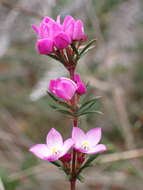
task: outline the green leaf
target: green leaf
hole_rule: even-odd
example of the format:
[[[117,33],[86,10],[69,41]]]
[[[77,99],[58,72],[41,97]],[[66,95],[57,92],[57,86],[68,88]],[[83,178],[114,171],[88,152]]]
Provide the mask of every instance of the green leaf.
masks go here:
[[[78,113],[82,113],[86,111],[90,111],[92,108],[96,103],[96,101],[92,101],[90,102],[84,106],[83,107],[81,106],[78,112]]]
[[[52,161],[54,162],[49,162],[56,166],[60,168],[61,167],[63,166],[57,161]]]
[[[104,114],[102,112],[95,110],[91,111],[89,111],[78,114],[78,116],[80,116],[88,114],[98,113],[99,114]]]
[[[82,50],[79,54],[79,58],[92,44],[97,40],[95,39],[93,40],[91,40]]]
[[[79,112],[85,110],[91,106],[92,106],[93,103],[93,105],[97,102],[98,98],[94,98],[94,99],[89,100],[84,103],[80,106]]]
[[[71,116],[75,116],[74,113],[72,113],[66,110],[59,109],[56,111],[62,112],[60,113],[66,114]]]
[[[57,61],[58,61],[64,65],[63,60],[62,60],[58,57],[57,56],[52,54],[48,54],[48,56],[56,60]]]
[[[78,174],[77,178],[79,181],[83,183],[85,180],[83,176],[79,175]]]
[[[52,99],[53,100],[57,102],[60,100],[54,96],[54,95],[47,91],[48,94]]]
[[[57,103],[53,105],[54,104],[50,104],[53,106],[53,109],[55,105],[56,106],[57,104],[57,108],[58,108],[58,104],[61,108],[63,107],[67,108],[71,110],[73,110],[73,107],[64,102],[63,102],[56,97],[52,94],[49,92],[47,92],[48,94],[52,99],[52,100],[56,102]]]
[[[77,49],[73,43],[72,42],[71,46],[73,50],[76,54],[78,57],[79,55],[78,50]]]

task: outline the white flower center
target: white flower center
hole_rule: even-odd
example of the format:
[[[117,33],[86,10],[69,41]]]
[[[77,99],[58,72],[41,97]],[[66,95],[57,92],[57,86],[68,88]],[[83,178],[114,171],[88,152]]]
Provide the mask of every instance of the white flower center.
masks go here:
[[[83,141],[82,143],[82,147],[87,150],[89,147],[89,142],[87,141]]]

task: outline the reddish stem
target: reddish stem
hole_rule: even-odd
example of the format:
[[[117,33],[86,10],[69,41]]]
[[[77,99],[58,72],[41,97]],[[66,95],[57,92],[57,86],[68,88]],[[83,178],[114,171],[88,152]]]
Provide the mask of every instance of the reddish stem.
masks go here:
[[[76,153],[75,149],[73,149],[72,158],[71,174],[71,180],[70,182],[71,186],[71,190],[76,190]],[[70,70],[69,68],[70,77],[73,81],[74,79],[75,68],[71,68]],[[75,107],[78,105],[76,105],[77,103],[75,95],[72,100],[72,104],[74,108]],[[74,118],[73,121],[73,125],[74,127],[78,127],[78,122],[77,118]]]
[[[74,127],[78,127],[78,120],[73,120],[73,123]]]
[[[71,190],[76,190],[76,180],[74,180],[70,182],[70,186],[71,184],[70,188],[71,186]]]

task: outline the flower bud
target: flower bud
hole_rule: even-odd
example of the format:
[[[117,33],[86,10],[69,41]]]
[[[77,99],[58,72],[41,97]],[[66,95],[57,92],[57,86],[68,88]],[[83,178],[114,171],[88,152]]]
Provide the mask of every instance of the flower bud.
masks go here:
[[[53,43],[51,39],[45,38],[46,39],[41,39],[37,41],[36,46],[37,51],[41,54],[45,54],[43,55],[49,54],[53,52]]]
[[[85,94],[87,90],[86,91],[86,86],[85,85],[80,78],[80,75],[76,74],[74,76],[74,80],[76,83],[78,88],[76,92],[80,95],[81,95]]]
[[[74,25],[73,36],[73,40],[86,40],[87,38],[86,34],[84,33],[84,29],[83,24],[81,20],[76,20],[78,21],[75,21]]]
[[[64,100],[71,100],[77,89],[77,86],[75,82],[70,79],[62,77],[60,78],[55,80],[51,80],[49,86],[49,91],[56,96]]]
[[[85,155],[80,155],[82,156],[77,157],[77,160],[79,164],[82,164],[85,160]]]
[[[68,153],[66,154],[62,157],[60,159],[61,161],[65,163],[65,162],[69,163],[71,160],[71,153]]]
[[[70,38],[69,37],[66,33],[62,32],[58,34],[54,37],[54,43],[57,49],[63,49],[67,47],[71,42]]]

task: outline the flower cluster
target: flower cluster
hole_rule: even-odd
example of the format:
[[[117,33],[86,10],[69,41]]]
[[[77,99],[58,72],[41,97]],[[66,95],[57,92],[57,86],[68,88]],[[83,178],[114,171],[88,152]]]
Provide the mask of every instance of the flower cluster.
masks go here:
[[[40,54],[49,54],[53,53],[56,49],[63,49],[68,47],[74,41],[83,41],[87,39],[87,37],[85,33],[84,32],[83,24],[81,20],[76,20],[72,17],[70,16],[66,16],[62,24],[60,20],[60,16],[58,16],[56,21],[51,18],[47,17],[44,18],[41,23],[39,27],[35,25],[32,25],[32,26],[38,37],[38,39],[36,45],[37,49]]]
[[[90,130],[86,133],[84,133],[84,131],[77,127],[73,127],[72,133],[72,137],[68,139],[63,142],[63,139],[61,135],[56,129],[52,128],[49,132],[46,139],[46,144],[38,144],[31,147],[30,150],[33,154],[42,159],[50,161],[50,162],[58,160],[63,157],[65,156],[64,160],[68,161],[72,160],[69,158],[71,158],[69,154],[66,153],[73,147],[77,152],[79,152],[87,154],[93,154],[101,152],[103,152],[106,150],[106,146],[102,144],[98,144],[101,139],[101,129],[99,128],[94,128]]]

